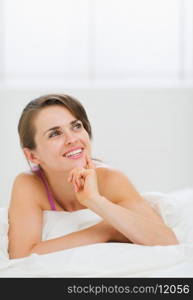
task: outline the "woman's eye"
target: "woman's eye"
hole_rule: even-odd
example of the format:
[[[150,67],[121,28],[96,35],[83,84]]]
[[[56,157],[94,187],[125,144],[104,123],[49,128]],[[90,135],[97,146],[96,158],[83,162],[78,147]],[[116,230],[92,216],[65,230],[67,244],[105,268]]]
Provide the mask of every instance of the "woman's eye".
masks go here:
[[[60,134],[60,131],[54,131],[50,133],[49,138],[56,136]]]
[[[78,129],[82,127],[82,123],[80,122],[78,122],[73,126]]]
[[[56,130],[52,131],[49,135],[48,138],[51,138],[62,134],[62,131],[58,130]],[[82,122],[78,121],[80,122],[77,122],[77,123],[73,125],[73,128],[77,129],[77,130],[82,128]]]

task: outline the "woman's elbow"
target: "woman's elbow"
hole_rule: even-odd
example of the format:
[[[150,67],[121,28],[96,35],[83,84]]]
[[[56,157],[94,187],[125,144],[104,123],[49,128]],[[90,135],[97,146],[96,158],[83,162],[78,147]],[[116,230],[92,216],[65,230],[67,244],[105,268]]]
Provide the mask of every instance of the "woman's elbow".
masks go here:
[[[178,245],[179,243],[179,242],[175,234],[172,229],[167,226],[166,226],[164,231],[163,229],[162,235],[161,233],[158,239],[160,240],[155,240],[154,246],[155,245],[159,246],[163,246]]]
[[[22,248],[24,249],[14,249],[13,247],[9,247],[8,250],[9,259],[15,259],[24,258],[29,256],[34,253],[36,252],[34,250],[35,246],[32,247],[27,249]]]
[[[9,257],[9,259],[16,259],[23,258],[29,256],[30,256],[31,253],[27,251],[25,252],[12,251],[8,251]]]

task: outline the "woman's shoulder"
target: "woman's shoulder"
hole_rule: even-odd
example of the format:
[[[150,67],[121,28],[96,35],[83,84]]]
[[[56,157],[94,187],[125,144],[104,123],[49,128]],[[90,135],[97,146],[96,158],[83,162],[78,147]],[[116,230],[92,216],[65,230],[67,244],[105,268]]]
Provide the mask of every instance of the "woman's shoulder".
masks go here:
[[[100,193],[104,196],[112,198],[111,196],[117,188],[119,188],[121,183],[126,181],[129,182],[129,180],[126,174],[120,170],[111,166],[105,166],[107,165],[103,166],[100,166],[100,168],[98,167],[94,170],[96,170],[98,182]]]
[[[108,176],[108,177],[115,173],[116,171],[117,170],[110,165],[110,164],[103,162],[99,160],[93,160],[93,161],[95,168],[96,171],[98,175]]]
[[[100,174],[106,177],[106,179],[109,179],[110,181],[114,179],[117,179],[117,177],[125,177],[126,175],[120,170],[116,168],[109,164],[105,163],[104,163],[101,161],[93,161],[95,166],[95,171],[96,169],[97,174]]]
[[[14,185],[27,184],[37,184],[41,181],[38,180],[38,178],[33,172],[29,171],[25,171],[18,173],[15,178],[14,181]]]
[[[43,185],[40,179],[32,172],[27,171],[23,171],[16,176],[13,182],[12,191],[11,203],[14,202],[20,203],[24,201],[25,203],[27,198],[28,199],[28,203],[32,201],[34,203],[36,203],[43,208],[44,206],[44,201],[46,204],[47,197],[44,186]]]
[[[41,191],[43,186],[42,185],[42,184],[38,177],[35,174],[25,171],[16,175],[15,179],[14,179],[12,188],[13,192],[21,191],[24,193],[31,193]]]

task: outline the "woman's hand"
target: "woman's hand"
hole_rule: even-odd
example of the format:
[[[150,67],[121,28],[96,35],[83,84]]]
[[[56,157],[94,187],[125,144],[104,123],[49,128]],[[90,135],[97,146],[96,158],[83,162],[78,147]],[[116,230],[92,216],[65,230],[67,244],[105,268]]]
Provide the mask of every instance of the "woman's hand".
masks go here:
[[[95,170],[95,167],[91,160],[87,155],[86,158],[86,168],[74,168],[70,173],[68,178],[68,182],[71,182],[74,186],[75,193],[78,200],[82,205],[87,206],[88,206],[88,202],[95,198],[100,196],[98,189],[97,178],[97,174]]]

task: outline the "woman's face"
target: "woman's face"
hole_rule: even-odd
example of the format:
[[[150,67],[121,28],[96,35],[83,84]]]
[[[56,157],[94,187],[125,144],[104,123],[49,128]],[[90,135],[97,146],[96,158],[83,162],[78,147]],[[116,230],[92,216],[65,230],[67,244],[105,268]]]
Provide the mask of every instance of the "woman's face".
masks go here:
[[[44,108],[40,111],[34,121],[34,125],[36,129],[35,140],[37,150],[33,151],[35,155],[39,159],[39,163],[46,171],[46,169],[58,171],[68,171],[75,167],[85,167],[86,163],[85,156],[87,153],[91,157],[91,151],[90,138],[81,121],[76,119],[69,110],[62,106],[58,105],[53,105]]]

